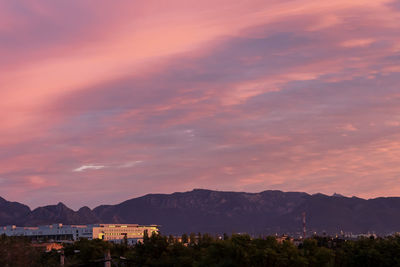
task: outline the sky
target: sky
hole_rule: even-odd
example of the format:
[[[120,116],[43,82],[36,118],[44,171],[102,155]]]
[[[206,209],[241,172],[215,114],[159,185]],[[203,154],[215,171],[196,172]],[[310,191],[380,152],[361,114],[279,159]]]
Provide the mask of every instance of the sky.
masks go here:
[[[257,192],[268,190],[298,191],[363,197],[400,196],[400,3],[389,0],[320,1],[304,0],[170,0],[166,1],[46,0],[0,0],[0,197],[34,207],[62,202],[75,209],[85,205],[113,204],[150,193],[168,193],[203,188],[215,190]]]

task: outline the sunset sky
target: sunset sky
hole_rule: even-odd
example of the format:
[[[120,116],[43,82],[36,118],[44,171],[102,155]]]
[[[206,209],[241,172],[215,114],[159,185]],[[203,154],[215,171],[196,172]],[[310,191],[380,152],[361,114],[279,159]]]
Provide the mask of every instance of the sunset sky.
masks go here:
[[[376,0],[332,1],[292,0],[195,0],[159,1],[60,0],[20,1],[0,0],[0,197],[27,204],[32,208],[61,201],[75,209],[84,205],[112,204],[149,193],[169,193],[197,188],[254,192],[273,189],[354,196],[368,198],[380,196],[400,196],[400,5],[398,1]]]

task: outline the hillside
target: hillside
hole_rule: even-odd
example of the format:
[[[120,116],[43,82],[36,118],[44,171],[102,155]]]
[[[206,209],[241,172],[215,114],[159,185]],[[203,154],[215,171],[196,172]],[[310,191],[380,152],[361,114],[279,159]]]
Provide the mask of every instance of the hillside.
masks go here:
[[[349,198],[338,195],[330,196],[319,194],[312,195],[300,192],[265,191],[258,193],[226,192],[196,189],[189,192],[166,194],[151,194],[131,199],[116,205],[104,205],[97,207],[92,210],[87,207],[74,211],[61,203],[54,205],[37,208],[31,211],[28,206],[15,202],[8,202],[0,197],[0,224],[33,225],[55,223],[73,224],[104,223],[123,223],[156,224],[161,225],[161,231],[166,234],[171,233],[175,234],[195,232],[223,233],[242,232],[257,234],[292,233],[300,232],[302,227],[301,218],[302,211],[307,213],[307,229],[311,232],[318,232],[337,233],[341,231],[359,233],[371,231],[383,234],[392,232],[400,231],[400,198],[379,198],[367,200],[355,197]]]

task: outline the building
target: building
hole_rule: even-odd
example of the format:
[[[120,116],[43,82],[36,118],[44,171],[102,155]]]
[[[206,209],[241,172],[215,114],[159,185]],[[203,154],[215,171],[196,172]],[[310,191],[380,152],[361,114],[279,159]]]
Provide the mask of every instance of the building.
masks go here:
[[[127,239],[128,243],[132,244],[143,239],[145,231],[150,235],[153,233],[158,233],[157,225],[144,226],[136,224],[102,224],[80,225],[73,225],[54,224],[50,225],[46,225],[34,227],[18,227],[14,225],[8,226],[0,227],[0,235],[4,234],[8,236],[25,236],[30,238],[33,240],[47,240],[64,241],[68,240],[75,241],[81,238],[92,239],[102,239],[107,241],[116,242]]]
[[[34,243],[30,245],[41,250],[44,252],[49,252],[53,250],[55,250],[59,251],[63,249],[63,245],[61,243],[57,243],[53,242],[54,243]]]

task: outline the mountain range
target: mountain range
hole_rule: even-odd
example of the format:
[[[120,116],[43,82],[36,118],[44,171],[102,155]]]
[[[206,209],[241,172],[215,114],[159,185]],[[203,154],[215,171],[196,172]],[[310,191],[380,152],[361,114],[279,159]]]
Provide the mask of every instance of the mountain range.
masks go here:
[[[355,197],[346,197],[336,194],[332,196],[321,194],[309,194],[301,192],[286,192],[271,190],[255,193],[214,191],[202,189],[194,189],[193,191],[169,194],[150,194],[128,200],[116,205],[102,205],[92,209],[84,206],[77,211],[72,210],[62,203],[37,208],[32,210],[26,205],[16,202],[10,202],[0,197],[0,225],[7,225],[30,226],[55,223],[72,224],[119,223],[158,224],[163,234],[178,234],[195,232],[222,233],[245,232],[256,235],[263,234],[302,233],[302,213],[306,212],[306,226],[309,233],[313,232],[333,234],[343,232],[361,233],[372,232],[384,234],[400,231],[400,197],[384,197],[367,200]]]

